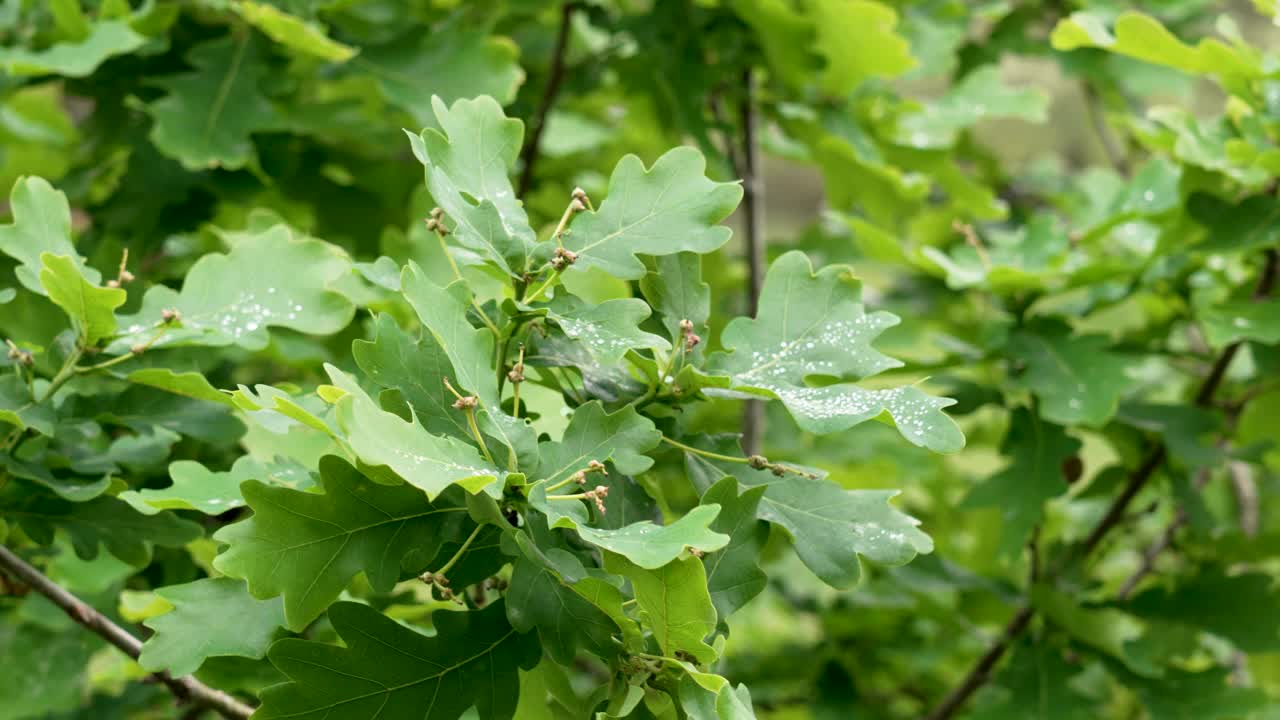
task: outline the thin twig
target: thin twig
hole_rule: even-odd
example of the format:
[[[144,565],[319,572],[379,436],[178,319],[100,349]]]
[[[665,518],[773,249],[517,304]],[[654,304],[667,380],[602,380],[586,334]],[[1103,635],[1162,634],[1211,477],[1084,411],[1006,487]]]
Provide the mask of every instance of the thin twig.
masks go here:
[[[743,95],[740,110],[743,132],[742,175],[745,218],[745,250],[748,266],[747,306],[749,316],[754,317],[758,314],[758,303],[765,272],[765,221],[764,180],[761,167],[755,82],[752,71],[749,67],[742,73]],[[748,400],[744,409],[743,428],[743,446],[748,456],[761,452],[764,430],[764,406],[761,400]]]
[[[136,660],[141,652],[142,642],[93,608],[48,578],[7,548],[0,546],[0,567],[16,577],[60,607],[70,618],[101,637]],[[243,720],[253,715],[254,709],[225,693],[207,686],[190,676],[175,678],[164,672],[154,674],[181,701],[187,701],[213,709],[228,719]]]
[[[571,26],[572,15],[578,6],[578,2],[566,2],[561,8],[559,26],[553,48],[547,80],[541,100],[535,114],[530,122],[528,138],[521,153],[522,167],[517,186],[518,196],[523,197],[530,188],[534,175],[541,140],[547,121],[549,113],[555,102],[564,78],[565,58]]]
[[[1167,458],[1167,448],[1160,441],[1151,450],[1142,464],[1130,474],[1129,480],[1098,523],[1081,544],[1050,571],[1046,580],[1051,580],[1069,567],[1073,561],[1081,560],[1088,556],[1114,528],[1121,524],[1129,505]],[[1013,640],[1026,628],[1035,611],[1029,604],[1024,604],[1006,625],[1004,630],[972,668],[959,685],[925,716],[925,720],[947,720],[963,707],[970,697],[989,680],[991,670],[1008,649]],[[1210,406],[1232,360],[1242,343],[1238,341],[1224,348],[1195,396],[1195,404],[1200,407]],[[1147,550],[1151,558],[1143,564],[1150,565],[1135,578],[1131,576],[1120,590],[1127,594],[1154,566],[1155,558],[1169,544],[1180,526],[1186,522],[1185,513],[1180,510],[1174,521],[1154,547]],[[1265,262],[1254,297],[1261,298],[1268,295],[1276,284],[1280,254],[1272,248],[1265,252]]]
[[[1086,109],[1094,129],[1109,160],[1114,168],[1122,174],[1127,175],[1129,171],[1129,164],[1124,152],[1118,145],[1106,121],[1101,105],[1101,100],[1095,88],[1088,82],[1083,82],[1082,86]]]

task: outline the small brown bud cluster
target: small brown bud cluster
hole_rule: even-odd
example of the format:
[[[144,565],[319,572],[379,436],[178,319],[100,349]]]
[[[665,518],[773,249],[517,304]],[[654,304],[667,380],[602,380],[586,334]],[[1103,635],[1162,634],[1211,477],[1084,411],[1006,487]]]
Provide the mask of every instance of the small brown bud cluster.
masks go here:
[[[145,352],[148,347],[148,345],[144,343],[138,343],[130,346],[130,352],[135,355],[139,355]]]
[[[679,324],[681,334],[686,352],[690,352],[703,341],[700,336],[694,332],[694,325],[690,319],[682,319]]]
[[[166,324],[173,324],[181,321],[181,315],[180,311],[174,308],[166,308],[162,310],[161,315],[162,322]]]
[[[690,547],[689,550],[690,554],[697,558],[701,559],[705,556],[705,552],[696,548]]]
[[[456,399],[452,406],[456,409],[461,410],[465,410],[474,409],[478,404],[478,398],[475,396],[463,396]]]
[[[135,275],[126,269],[128,257],[128,248],[123,251],[122,257],[116,278],[106,282],[106,286],[110,288],[118,288],[125,284],[135,280]]]
[[[589,198],[585,190],[580,187],[575,187],[572,193],[572,198],[582,204],[585,205],[590,202]]]
[[[456,596],[452,589],[449,588],[449,580],[442,574],[435,574],[428,572],[418,577],[423,582],[434,587],[442,600],[453,601],[462,604],[462,600]]]
[[[519,384],[525,381],[524,371],[525,367],[524,363],[522,362],[517,362],[507,374],[507,377],[510,382],[514,384]]]
[[[795,468],[772,462],[765,457],[759,454],[748,457],[748,464],[752,469],[761,470],[767,470],[776,476],[781,477],[788,473],[799,475],[804,477],[815,478],[819,476]]]
[[[566,249],[562,247],[558,247],[550,261],[551,266],[558,272],[562,271],[567,267],[572,265],[576,262],[578,255],[574,252]]]
[[[597,509],[602,515],[606,513],[606,507],[604,501],[608,494],[609,490],[608,486],[598,485],[593,489],[584,493],[584,497],[593,500]]]
[[[594,460],[590,460],[586,469],[580,470],[574,473],[571,478],[574,482],[580,485],[585,485],[587,474],[598,473],[604,476],[609,476],[604,464]]]
[[[443,225],[443,210],[437,207],[432,210],[429,217],[425,221],[426,228],[430,231],[435,232],[441,236],[448,235],[450,231]]]
[[[25,367],[31,367],[34,362],[32,353],[18,347],[12,340],[6,339],[5,342],[8,348],[7,357],[16,364]]]

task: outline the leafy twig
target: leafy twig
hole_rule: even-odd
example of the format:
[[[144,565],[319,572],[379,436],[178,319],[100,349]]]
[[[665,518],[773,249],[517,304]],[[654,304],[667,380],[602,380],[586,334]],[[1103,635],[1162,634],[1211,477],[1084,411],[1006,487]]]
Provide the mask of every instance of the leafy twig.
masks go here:
[[[59,607],[73,620],[101,637],[136,660],[140,654],[143,642],[48,578],[7,548],[0,546],[0,566]],[[190,676],[175,678],[164,672],[154,674],[179,700],[192,702],[213,709],[228,719],[241,720],[249,718],[254,712],[253,708],[223,692],[209,687]]]

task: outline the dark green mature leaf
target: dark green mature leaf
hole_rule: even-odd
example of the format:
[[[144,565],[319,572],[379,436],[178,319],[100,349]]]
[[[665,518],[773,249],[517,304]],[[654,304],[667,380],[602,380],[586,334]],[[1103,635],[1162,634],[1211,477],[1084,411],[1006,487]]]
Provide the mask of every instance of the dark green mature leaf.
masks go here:
[[[261,708],[254,715],[261,720],[296,718],[300,720],[348,717],[417,718],[421,720],[453,720],[474,705],[481,720],[505,720],[512,717],[518,700],[518,669],[532,669],[540,657],[533,635],[522,635],[508,624],[502,601],[480,610],[465,612],[437,611],[432,618],[438,634],[433,637],[422,636],[362,604],[343,602],[330,607],[329,618],[346,647],[292,639],[279,640],[268,653],[272,663],[289,677],[290,682],[263,691]]]
[[[729,536],[729,543],[722,549],[703,557],[708,591],[722,622],[763,590],[769,580],[759,566],[761,552],[769,537],[768,524],[757,519],[758,506],[767,488],[763,486],[749,488],[739,496],[737,478],[724,477],[709,488],[702,496],[701,504],[719,504],[722,510],[710,527],[715,531]]]
[[[30,428],[41,434],[49,436],[54,435],[54,424],[57,420],[56,413],[49,405],[35,402],[28,385],[18,375],[6,375],[0,378],[0,422],[9,424],[21,430]]]
[[[376,317],[373,340],[356,340],[352,346],[352,355],[368,378],[382,387],[397,390],[413,412],[415,420],[432,434],[468,437],[469,431],[464,414],[453,407],[455,399],[441,379],[456,376],[449,358],[430,332],[415,340],[398,326],[394,318],[385,313]]]
[[[1135,597],[1125,608],[1141,616],[1203,629],[1226,638],[1246,653],[1274,652],[1280,648],[1280,629],[1272,619],[1280,615],[1280,586],[1271,574],[1256,572],[1228,575],[1220,568],[1210,567],[1170,588],[1154,588]]]
[[[45,252],[41,257],[43,267],[39,275],[41,284],[50,300],[63,309],[71,320],[82,345],[88,347],[94,346],[102,339],[113,335],[117,329],[114,311],[126,301],[127,294],[123,289],[99,287],[83,278],[74,257],[58,256]]]
[[[748,489],[762,485],[766,489],[759,505],[758,517],[785,528],[791,536],[799,558],[826,583],[839,588],[849,587],[860,578],[859,555],[879,564],[898,565],[908,562],[918,554],[933,551],[932,539],[917,528],[918,521],[900,512],[887,502],[896,491],[866,490],[847,490],[829,481],[789,474],[779,477],[766,470],[754,470],[742,464],[719,463],[691,453],[686,455],[686,465],[694,486],[705,492],[728,474]],[[715,449],[726,454],[734,451],[733,442],[725,439]]]
[[[54,541],[55,530],[62,530],[71,538],[76,554],[83,559],[92,559],[97,556],[100,545],[113,555],[131,565],[142,568],[150,562],[152,546],[179,547],[202,535],[200,526],[167,513],[149,516],[140,514],[126,503],[111,497],[100,497],[84,502],[73,502],[58,498],[33,495],[16,506],[0,507],[0,517],[18,523],[34,541],[46,545]]]
[[[125,352],[134,344],[152,342],[153,347],[187,344],[221,346],[235,344],[255,351],[267,346],[269,327],[281,327],[320,336],[337,332],[349,323],[355,311],[349,299],[330,288],[351,270],[351,261],[342,250],[313,238],[296,236],[287,226],[278,225],[266,230],[242,234],[229,253],[205,255],[188,270],[180,293],[159,285],[150,287],[137,314],[121,318],[123,336],[108,347],[111,352]],[[163,329],[162,311],[169,308],[180,311],[180,327]]]
[[[1031,647],[1023,643],[1017,649],[1001,673],[993,681],[999,691],[988,693],[986,702],[979,702],[976,711],[978,716],[992,720],[1091,720],[1099,717],[1098,709],[1088,698],[1072,687],[1071,681],[1080,669],[1067,663],[1062,656],[1062,651],[1051,647]]]
[[[632,298],[613,299],[591,305],[569,295],[560,295],[552,302],[548,316],[557,323],[567,336],[579,342],[596,361],[602,364],[618,364],[628,351],[653,349],[664,351],[672,349],[670,343],[658,336],[642,331],[639,326],[650,314],[649,306],[644,301]]]
[[[155,594],[174,605],[173,611],[146,620],[145,625],[156,633],[145,642],[137,662],[148,671],[167,671],[176,676],[194,673],[208,657],[219,656],[264,657],[277,632],[285,623],[283,602],[279,597],[261,601],[252,597],[243,582],[227,578],[207,578],[186,584],[158,588]]]
[[[628,406],[609,415],[599,402],[593,401],[579,407],[575,410],[561,441],[545,442],[540,445],[540,473],[548,484],[555,484],[588,467],[589,462],[611,463],[617,471],[630,476],[640,473],[652,466],[653,460],[643,454],[657,446],[662,436],[650,420],[640,415],[633,406]]]
[[[564,246],[579,255],[573,269],[598,267],[618,278],[633,280],[644,277],[645,269],[637,254],[660,256],[685,251],[705,254],[717,249],[728,241],[732,231],[719,225],[737,206],[742,196],[742,187],[735,183],[717,183],[705,178],[706,159],[695,149],[683,147],[668,151],[648,169],[637,156],[629,155],[619,161],[610,179],[608,196],[596,212],[587,212],[576,219],[564,240]]]
[[[1125,685],[1135,690],[1151,717],[1172,720],[1231,720],[1244,717],[1273,705],[1266,693],[1258,688],[1238,687],[1229,682],[1231,670],[1227,668],[1214,668],[1199,672],[1193,672],[1177,669],[1169,669],[1159,678],[1146,678],[1130,673],[1122,673],[1121,678]]]
[[[641,279],[639,285],[644,297],[660,317],[672,340],[678,342],[682,335],[680,324],[685,319],[693,324],[696,333],[705,334],[710,313],[711,301],[710,287],[702,278],[701,256],[691,252],[681,252],[675,254],[655,257],[653,269]]]
[[[505,477],[506,473],[489,465],[476,448],[452,437],[432,435],[415,422],[407,421],[395,414],[381,409],[360,387],[353,377],[330,365],[325,366],[334,385],[345,393],[335,404],[337,423],[352,449],[361,460],[373,466],[385,465],[409,483],[425,492],[428,499],[434,499],[455,484],[474,492]]]
[[[432,107],[441,131],[430,127],[418,135],[409,134],[414,152],[425,168],[428,191],[440,208],[444,210],[451,235],[458,243],[481,254],[507,273],[518,278],[529,270],[536,240],[525,211],[517,198],[508,176],[519,154],[523,134],[521,121],[505,117],[499,104],[490,97],[483,96],[472,100],[458,100],[450,108],[438,97],[432,98]]]
[[[1049,421],[1063,425],[1083,424],[1097,428],[1106,423],[1116,412],[1121,395],[1131,385],[1127,373],[1131,364],[1128,359],[1109,350],[1110,342],[1104,336],[1076,335],[1061,325],[1043,325],[1017,332],[1010,338],[1008,352],[1026,365],[1026,372],[1018,381],[1038,396],[1040,415]]]
[[[0,719],[15,720],[22,718],[47,717],[57,712],[73,712],[80,705],[85,686],[89,659],[99,643],[87,633],[62,628],[51,629],[32,622],[22,622],[10,613],[0,617],[0,662],[12,671],[0,673],[0,695],[5,701],[0,710]]]
[[[420,490],[408,485],[376,485],[340,458],[326,455],[320,463],[322,495],[248,481],[241,488],[254,516],[219,530],[213,538],[230,546],[214,560],[215,567],[225,574],[246,580],[253,596],[261,599],[283,594],[288,627],[298,631],[324,612],[357,573],[364,573],[373,589],[387,592],[401,577],[403,559],[410,553],[428,562],[442,543],[455,534],[456,524],[465,516],[466,506],[450,501],[428,503]]]
[[[251,134],[272,129],[277,119],[275,111],[258,86],[268,71],[259,42],[252,33],[243,32],[214,39],[194,47],[186,56],[193,72],[159,78],[155,82],[167,95],[147,105],[147,111],[154,120],[151,138],[156,147],[191,170],[211,168],[238,169],[257,162]]]
[[[717,652],[703,641],[716,627],[716,611],[709,596],[704,568],[698,558],[691,556],[679,557],[659,567],[647,568],[637,565],[620,555],[604,553],[605,569],[629,579],[642,614],[642,623],[649,628],[666,656],[674,658],[680,653],[688,654],[704,665],[715,661]]]
[[[102,278],[97,271],[84,265],[83,259],[77,254],[71,238],[71,212],[66,196],[40,177],[20,178],[11,189],[9,201],[14,220],[12,224],[0,226],[0,251],[14,258],[19,264],[16,270],[17,279],[27,289],[40,294],[46,294],[39,276],[43,265],[42,256],[47,253],[57,256],[70,258],[87,281],[96,284]]]
[[[1240,340],[1250,340],[1270,345],[1280,343],[1280,298],[1262,302],[1231,302],[1204,309],[1198,314],[1207,342],[1216,349]]]
[[[964,502],[968,507],[1001,507],[1001,550],[1004,555],[1011,556],[1019,552],[1033,528],[1041,521],[1044,502],[1066,491],[1067,483],[1064,474],[1064,463],[1080,451],[1081,443],[1065,433],[1063,428],[1044,421],[1026,408],[1017,408],[1012,415],[1001,453],[1010,459],[1009,465],[973,488]]]
[[[868,390],[850,382],[811,387],[805,380],[819,376],[848,381],[865,378],[903,364],[873,349],[871,342],[885,329],[898,323],[898,317],[882,311],[867,314],[860,297],[861,286],[847,266],[830,266],[815,273],[806,255],[792,251],[775,260],[767,275],[760,298],[758,318],[736,318],[723,330],[722,343],[730,352],[713,355],[711,368],[730,376],[730,387],[736,391],[780,399],[801,427],[817,434],[843,430],[888,412],[901,433],[911,442],[944,453],[961,449],[965,441],[957,425],[940,410],[955,401],[933,397],[913,386]]]

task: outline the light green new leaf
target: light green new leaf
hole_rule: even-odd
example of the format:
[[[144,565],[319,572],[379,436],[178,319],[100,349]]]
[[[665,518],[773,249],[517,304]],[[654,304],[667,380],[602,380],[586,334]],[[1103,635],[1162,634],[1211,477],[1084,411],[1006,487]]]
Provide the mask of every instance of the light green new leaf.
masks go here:
[[[882,3],[865,0],[816,0],[809,4],[817,34],[815,47],[827,62],[821,73],[821,87],[825,93],[842,98],[870,77],[892,78],[911,70],[916,64],[907,40],[894,32],[899,18],[894,9]]]
[[[331,606],[328,616],[345,647],[295,639],[280,640],[271,647],[268,658],[291,681],[265,690],[255,720],[335,720],[339,718],[413,718],[417,720],[454,720],[473,705],[478,711],[479,720],[507,720],[512,717],[519,697],[518,670],[535,667],[541,656],[534,636],[520,634],[508,624],[502,601],[470,612],[437,611],[432,618],[437,634],[433,637],[423,636],[363,604],[344,602]]]
[[[309,334],[325,335],[337,332],[349,324],[355,309],[348,298],[330,288],[351,270],[351,261],[341,249],[319,240],[295,235],[287,226],[279,225],[263,231],[243,234],[228,254],[205,254],[189,269],[180,293],[159,284],[148,289],[138,314],[120,318],[124,335],[109,346],[108,351],[125,352],[134,344],[152,341],[162,325],[162,311],[171,308],[180,311],[179,327],[167,327],[152,347],[175,345],[237,345],[254,351],[267,347],[270,327],[282,327]]]
[[[724,477],[709,488],[699,502],[705,505],[718,504],[722,510],[710,527],[714,531],[727,535],[730,539],[724,549],[705,555],[702,560],[706,571],[707,588],[722,622],[762,591],[767,584],[768,577],[760,568],[760,555],[769,537],[768,523],[757,519],[759,503],[767,490],[766,486],[751,487],[739,495],[739,485],[735,477]]]
[[[401,284],[405,298],[415,311],[426,330],[434,336],[436,342],[448,357],[457,376],[449,379],[459,391],[476,395],[484,407],[496,407],[498,403],[497,382],[493,366],[495,352],[494,337],[489,330],[475,327],[466,319],[472,303],[472,292],[464,281],[456,281],[445,287],[437,286],[416,263],[409,262],[402,273]]]
[[[640,325],[650,314],[649,305],[642,300],[634,298],[614,299],[595,304],[588,304],[570,295],[560,295],[551,303],[549,317],[557,323],[567,336],[580,342],[591,356],[603,364],[618,364],[628,351],[634,349],[653,349],[667,352],[672,346],[663,338],[641,330]]]
[[[791,536],[798,556],[823,581],[837,588],[851,587],[860,577],[859,555],[881,565],[903,565],[919,554],[932,552],[933,544],[929,536],[918,529],[919,521],[899,511],[887,502],[898,492],[882,490],[847,490],[828,480],[811,478],[789,473],[779,478],[766,470],[754,470],[744,464],[718,463],[691,453],[686,455],[686,466],[694,486],[705,493],[728,474],[746,488],[765,487],[764,495],[759,502],[758,517],[786,529]],[[724,439],[712,448],[717,452],[731,454],[736,452],[733,440]]]
[[[260,30],[274,41],[298,53],[333,62],[344,62],[355,56],[358,50],[330,39],[323,28],[303,20],[266,3],[247,0],[241,0],[232,6],[236,13],[247,22]]]
[[[144,643],[138,662],[145,669],[153,672],[166,671],[175,676],[191,674],[209,657],[218,656],[264,657],[277,632],[286,622],[281,598],[258,600],[251,596],[243,582],[226,577],[202,579],[186,584],[158,588],[155,594],[174,605],[172,611],[147,620],[144,624],[156,633]]]
[[[219,530],[213,538],[230,546],[213,561],[216,569],[230,576],[245,579],[254,597],[267,598],[282,594],[289,628],[299,632],[333,602],[357,573],[364,573],[374,590],[387,593],[401,577],[401,563],[408,554],[429,561],[443,543],[455,535],[455,525],[465,517],[465,505],[446,502],[429,504],[418,489],[405,485],[386,486],[373,483],[340,458],[326,455],[320,462],[322,494],[269,486],[252,480],[242,484],[242,493],[255,515]]]
[[[113,311],[124,303],[128,296],[124,289],[99,287],[86,281],[72,257],[54,255],[47,252],[41,255],[43,267],[40,273],[41,284],[50,300],[63,309],[71,320],[82,346],[93,347],[102,339],[113,335],[116,330],[116,319]]]
[[[1121,395],[1131,385],[1126,372],[1131,364],[1129,360],[1109,350],[1111,342],[1106,336],[1074,336],[1068,328],[1058,325],[1041,325],[1024,329],[1012,335],[1008,344],[1009,355],[1024,362],[1027,370],[1017,381],[1040,398],[1039,408],[1041,417],[1061,425],[1084,425],[1099,427],[1106,423],[1116,412]]]
[[[235,403],[229,393],[225,393],[212,386],[204,375],[194,371],[178,373],[168,368],[147,368],[131,372],[126,379],[130,382],[156,388],[187,397],[234,407]]]
[[[34,51],[21,48],[0,48],[0,64],[9,75],[20,76],[56,75],[75,78],[83,78],[93,74],[101,64],[112,57],[130,53],[138,49],[147,39],[134,31],[127,22],[113,20],[94,23],[88,36],[77,42],[62,42],[42,50]]]
[[[1171,589],[1154,588],[1141,593],[1130,602],[1125,609],[1142,617],[1183,624],[1224,637],[1246,653],[1262,653],[1280,650],[1280,629],[1272,619],[1280,615],[1280,586],[1269,573],[1255,572],[1228,575],[1221,568],[1210,567],[1178,583]]]
[[[641,279],[647,271],[636,254],[659,256],[685,251],[703,254],[716,250],[727,242],[731,235],[730,229],[719,225],[738,205],[744,191],[738,183],[717,183],[705,177],[705,160],[700,152],[687,146],[669,150],[647,169],[638,157],[630,154],[619,161],[610,179],[608,195],[597,211],[584,213],[575,220],[563,241],[565,247],[578,255],[574,268],[598,267],[616,277],[626,280]]]
[[[455,438],[432,435],[416,422],[408,421],[393,413],[381,409],[360,387],[353,377],[326,363],[325,368],[335,386],[346,393],[335,402],[337,423],[350,447],[362,461],[374,466],[385,465],[409,483],[425,492],[429,499],[434,499],[455,483],[473,493],[505,477],[506,473],[488,465],[477,449]]]
[[[611,462],[616,470],[626,475],[633,475],[643,472],[653,465],[653,460],[643,454],[659,445],[661,434],[649,419],[642,416],[630,404],[609,415],[599,401],[593,401],[576,408],[561,441],[541,443],[540,448],[540,473],[548,485],[558,483],[580,470],[585,470],[592,459],[601,463]]]
[[[1273,299],[1261,302],[1231,302],[1204,309],[1198,315],[1208,343],[1215,348],[1221,348],[1239,340],[1249,340],[1268,345],[1280,343],[1280,299]]]
[[[428,128],[419,135],[409,134],[415,155],[425,167],[427,187],[432,197],[446,215],[445,223],[453,240],[487,258],[509,275],[520,279],[531,267],[531,258],[536,240],[525,210],[518,199],[508,176],[520,152],[523,133],[521,121],[505,117],[500,105],[490,97],[479,97],[473,100],[458,100],[450,108],[438,96],[431,101],[440,130]]]
[[[299,476],[290,466],[271,467],[247,455],[236,460],[229,471],[221,472],[211,471],[197,461],[183,460],[171,463],[168,469],[172,482],[170,486],[157,489],[147,488],[122,492],[118,497],[143,514],[153,515],[162,510],[194,510],[207,515],[218,515],[246,504],[240,490],[242,482],[253,479],[268,485],[302,489],[310,485],[308,475]]]
[[[975,125],[983,119],[994,117],[1013,117],[1036,123],[1046,121],[1049,102],[1049,96],[1039,88],[1011,88],[1004,83],[998,66],[990,65],[973,70],[943,96],[920,111],[906,115],[899,119],[896,130],[899,143],[918,148],[947,148],[955,144],[961,131]]]
[[[745,685],[740,685],[735,688],[727,683],[717,691],[712,691],[701,685],[689,674],[680,680],[679,693],[680,704],[690,720],[756,720],[749,692]]]
[[[698,558],[690,556],[674,559],[660,567],[650,568],[638,566],[619,554],[604,553],[605,570],[628,578],[641,611],[642,623],[650,628],[664,655],[675,658],[678,653],[687,653],[703,665],[713,663],[717,656],[715,650],[705,643],[705,638],[715,630],[717,615],[708,592],[704,567]]]
[[[150,138],[160,151],[182,163],[187,169],[195,171],[211,168],[238,169],[256,163],[256,152],[251,137],[253,133],[271,129],[277,123],[277,113],[258,86],[268,70],[252,33],[245,32],[219,37],[196,46],[185,56],[194,71],[159,78],[152,83],[166,91],[167,95],[145,106],[154,123]]]
[[[89,283],[97,284],[102,279],[98,271],[85,265],[82,258],[77,254],[71,238],[71,212],[66,196],[40,177],[25,177],[16,181],[11,189],[9,203],[15,222],[0,227],[0,252],[14,258],[19,263],[15,273],[19,281],[27,290],[44,295],[45,291],[39,277],[42,267],[42,257],[45,253],[72,258],[77,269]]]
[[[349,67],[373,77],[388,100],[411,114],[421,127],[435,123],[432,101],[438,95],[446,104],[462,98],[490,95],[503,105],[513,102],[517,89],[524,79],[524,72],[517,63],[519,48],[508,38],[490,35],[484,30],[453,21],[441,24],[427,34],[415,29],[389,45],[365,48]]]
[[[1230,46],[1215,38],[1202,39],[1195,47],[1183,43],[1157,20],[1149,16],[1133,11],[1121,14],[1116,20],[1113,35],[1098,15],[1086,12],[1076,12],[1058,23],[1050,36],[1054,49],[1064,51],[1085,47],[1096,47],[1151,63],[1170,67],[1192,74],[1216,75],[1225,78],[1237,77],[1250,79],[1259,78],[1264,74],[1260,54],[1250,48]]]
[[[1045,421],[1025,408],[1014,410],[1001,452],[1010,458],[1010,465],[973,488],[963,504],[970,507],[999,507],[1001,511],[1001,551],[1006,556],[1013,556],[1021,550],[1032,530],[1041,520],[1043,503],[1067,491],[1067,483],[1063,473],[1064,461],[1078,453],[1082,444],[1065,433],[1063,428]]]
[[[867,313],[861,301],[861,286],[847,266],[829,266],[815,273],[806,255],[795,250],[776,259],[766,275],[757,318],[735,318],[723,331],[722,344],[731,352],[715,354],[710,361],[711,370],[730,376],[731,390],[780,399],[802,429],[817,433],[838,432],[888,412],[901,434],[913,443],[942,453],[961,450],[965,441],[957,425],[940,409],[955,403],[950,399],[933,397],[914,386],[869,390],[847,381],[815,387],[805,381],[818,375],[852,382],[903,364],[879,352],[870,344],[883,330],[899,323],[898,317],[883,311]]]

